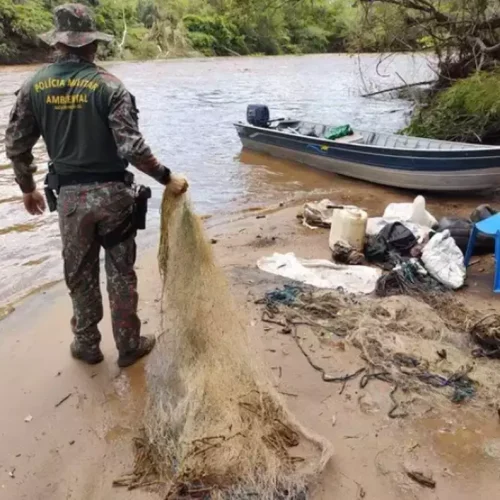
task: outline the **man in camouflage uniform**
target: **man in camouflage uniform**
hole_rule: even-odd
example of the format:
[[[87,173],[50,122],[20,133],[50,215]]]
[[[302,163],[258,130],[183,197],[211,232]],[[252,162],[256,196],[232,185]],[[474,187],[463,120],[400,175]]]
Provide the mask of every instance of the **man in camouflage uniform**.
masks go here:
[[[100,363],[104,358],[99,346],[101,338],[98,325],[103,315],[102,300],[99,282],[99,254],[105,236],[118,231],[130,218],[134,204],[133,190],[125,183],[125,170],[128,162],[166,186],[176,196],[187,190],[187,180],[174,175],[155,158],[138,129],[138,114],[133,97],[116,77],[94,64],[98,41],[109,42],[113,37],[96,31],[94,19],[89,8],[80,4],[67,4],[54,9],[56,29],[40,37],[48,44],[58,49],[58,58],[55,63],[41,69],[23,85],[18,94],[6,133],[6,151],[12,162],[17,182],[22,190],[25,208],[31,215],[40,214],[45,210],[45,200],[37,189],[33,178],[36,168],[33,164],[32,148],[42,135],[59,182],[58,212],[62,239],[65,280],[73,303],[72,329],[74,334],[71,350],[72,356],[90,364]],[[137,279],[134,267],[136,256],[135,230],[111,245],[105,245],[105,264],[114,338],[119,352],[118,364],[122,367],[129,366],[153,350],[155,337],[140,336],[140,321],[137,315]]]

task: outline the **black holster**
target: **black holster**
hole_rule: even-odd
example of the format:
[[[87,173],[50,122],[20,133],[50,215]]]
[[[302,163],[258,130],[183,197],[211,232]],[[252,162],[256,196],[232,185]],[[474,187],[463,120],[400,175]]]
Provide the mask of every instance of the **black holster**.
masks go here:
[[[100,242],[104,249],[109,249],[125,241],[132,236],[136,234],[137,230],[144,230],[146,227],[146,222],[148,207],[148,201],[151,197],[151,188],[140,185],[135,187],[134,192],[134,205],[131,214],[118,226],[112,231],[103,236],[100,236]]]
[[[136,190],[135,197],[134,215],[136,228],[139,230],[143,230],[146,229],[146,223],[148,207],[148,200],[152,197],[151,189],[145,186],[139,185]]]
[[[60,189],[58,178],[57,174],[55,173],[53,165],[49,162],[48,169],[48,173],[45,178],[44,185],[44,191],[48,206],[51,213],[57,210],[57,198],[56,194],[58,194]]]

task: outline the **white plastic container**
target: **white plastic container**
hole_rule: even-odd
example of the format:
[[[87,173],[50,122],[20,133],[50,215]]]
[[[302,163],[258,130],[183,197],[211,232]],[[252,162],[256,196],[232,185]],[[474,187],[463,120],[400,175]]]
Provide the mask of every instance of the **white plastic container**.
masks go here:
[[[368,216],[366,212],[358,208],[351,207],[347,207],[342,209],[336,209],[333,211],[329,241],[329,245],[332,250],[337,242],[341,242],[348,245],[357,250],[363,251],[365,240]]]
[[[426,209],[426,199],[422,196],[417,196],[413,203],[392,203],[387,206],[383,215],[384,219],[394,219],[394,221],[405,222],[411,222],[426,227],[431,228],[437,225],[437,221]]]

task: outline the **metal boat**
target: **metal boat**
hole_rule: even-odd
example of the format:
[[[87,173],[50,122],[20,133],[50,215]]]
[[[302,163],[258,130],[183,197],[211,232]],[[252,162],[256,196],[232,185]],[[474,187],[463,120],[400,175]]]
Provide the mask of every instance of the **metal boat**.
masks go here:
[[[235,126],[244,147],[277,157],[295,161],[329,172],[388,186],[423,191],[454,191],[471,192],[500,187],[500,147],[453,142],[358,130],[351,130],[349,135],[336,139],[328,139],[338,127],[296,120],[284,119],[269,121],[269,111],[266,106],[249,106],[247,117],[249,123],[238,122]]]

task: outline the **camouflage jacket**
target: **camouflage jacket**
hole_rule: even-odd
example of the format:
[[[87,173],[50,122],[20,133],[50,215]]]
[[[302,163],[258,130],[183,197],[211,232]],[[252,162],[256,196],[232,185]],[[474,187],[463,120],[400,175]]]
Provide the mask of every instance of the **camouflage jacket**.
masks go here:
[[[145,173],[162,183],[168,182],[169,176],[169,170],[162,166],[153,155],[139,130],[138,123],[138,113],[133,96],[129,93],[118,78],[101,68],[96,67],[104,83],[112,93],[113,97],[108,116],[108,124],[115,142],[118,155]],[[5,134],[6,144],[6,153],[13,165],[16,181],[24,193],[29,193],[36,188],[33,175],[36,171],[33,161],[32,149],[42,134],[31,99],[31,87],[36,75],[25,83],[17,93],[16,102],[11,112],[9,123]],[[72,54],[58,58],[56,64],[82,62],[89,63]]]

